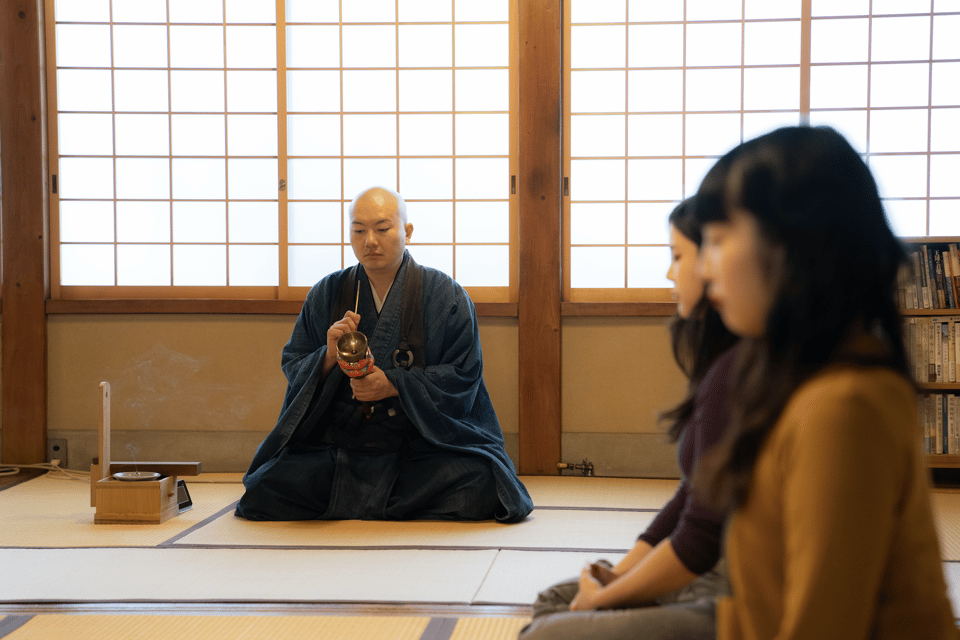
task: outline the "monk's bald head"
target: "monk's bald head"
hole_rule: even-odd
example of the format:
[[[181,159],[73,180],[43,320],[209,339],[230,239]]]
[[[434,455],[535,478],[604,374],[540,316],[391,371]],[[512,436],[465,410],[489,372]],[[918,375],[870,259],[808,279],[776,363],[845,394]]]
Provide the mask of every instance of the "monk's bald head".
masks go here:
[[[353,220],[355,210],[358,204],[365,208],[376,207],[384,214],[389,215],[394,213],[398,215],[400,227],[405,227],[408,221],[405,201],[401,195],[392,189],[380,186],[375,186],[367,189],[358,194],[350,204],[348,208],[349,218]]]
[[[384,294],[392,281],[403,259],[406,243],[410,240],[414,226],[407,221],[406,205],[402,197],[396,192],[390,189],[378,186],[367,189],[359,194],[351,203],[348,210],[350,222],[350,239],[355,255],[378,290],[382,287]]]

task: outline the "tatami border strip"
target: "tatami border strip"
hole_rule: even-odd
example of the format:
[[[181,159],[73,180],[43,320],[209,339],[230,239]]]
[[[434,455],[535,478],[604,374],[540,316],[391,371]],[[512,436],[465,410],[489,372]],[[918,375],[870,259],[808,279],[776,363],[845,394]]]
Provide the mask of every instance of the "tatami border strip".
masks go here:
[[[420,638],[420,640],[449,640],[455,630],[458,620],[457,618],[443,618],[435,617],[431,619]]]
[[[3,638],[7,636],[20,628],[34,617],[33,615],[10,615],[1,619],[0,620],[0,638]]]
[[[72,550],[81,551],[85,550],[124,549],[153,550],[254,550],[267,551],[271,550],[286,551],[389,551],[393,550],[406,551],[416,550],[433,551],[516,551],[547,552],[596,553],[627,553],[630,548],[589,548],[543,547],[481,546],[402,545],[359,546],[341,545],[224,545],[199,544],[194,543],[159,546],[108,546],[33,547],[23,546],[0,546],[0,551],[7,550]]]
[[[35,470],[29,469],[22,469],[16,474],[12,474],[5,476],[0,476],[0,492],[7,490],[43,476],[48,472],[39,473]],[[8,468],[17,467],[17,465],[12,465],[0,464],[0,468]],[[21,475],[26,476],[22,478],[17,478]]]
[[[219,511],[209,516],[205,519],[197,523],[192,526],[157,545],[159,547],[171,546],[179,540],[193,532],[211,523],[235,509],[239,501],[237,500],[223,508]]]
[[[406,551],[515,551],[548,552],[595,553],[627,553],[631,548],[594,548],[548,547],[496,546],[453,546],[431,545],[378,545],[374,546],[328,545],[293,546],[289,545],[218,545],[196,544],[183,544],[170,546],[165,548],[185,549],[276,550],[292,551],[296,550],[315,551],[389,551],[393,550]]]

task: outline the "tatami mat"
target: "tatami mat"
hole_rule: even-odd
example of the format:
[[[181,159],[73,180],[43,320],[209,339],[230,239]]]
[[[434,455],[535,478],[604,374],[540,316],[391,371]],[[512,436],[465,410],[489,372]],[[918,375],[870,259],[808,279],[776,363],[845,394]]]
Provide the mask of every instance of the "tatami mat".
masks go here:
[[[82,547],[105,546],[155,546],[196,525],[239,499],[243,490],[242,484],[187,481],[194,507],[160,525],[94,525],[95,508],[90,507],[90,490],[87,482],[58,478],[44,475],[0,492],[0,547]]]
[[[514,640],[521,629],[528,623],[530,619],[522,618],[467,618],[459,620],[449,640],[496,640],[505,639]]]
[[[954,616],[960,620],[960,563],[952,562],[944,563],[944,573],[947,583],[949,596],[953,606]]]
[[[206,640],[210,638],[225,638],[259,640],[305,640],[312,639],[337,640],[512,640],[529,620],[525,618],[470,618],[456,619],[392,616],[289,616],[283,617],[241,616],[115,615],[61,615],[45,614],[15,621],[6,636],[0,619],[0,636],[6,640],[59,640],[66,637],[75,640],[106,640],[117,638],[128,640]]]
[[[160,525],[94,525],[88,483],[43,476],[0,491],[0,603],[356,603],[518,606],[532,602],[537,592],[558,581],[577,576],[585,563],[604,557],[616,562],[674,492],[677,481],[575,477],[523,477],[538,507],[525,522],[514,524],[425,521],[400,522],[332,521],[256,523],[234,517],[232,506],[242,493],[239,474],[207,475],[187,480],[195,507]],[[960,560],[960,493],[937,491],[932,496],[945,560]],[[479,622],[461,620],[454,632],[449,620],[442,625],[446,637],[479,638],[498,637]],[[960,603],[960,562],[946,562],[945,570],[954,603]],[[0,620],[0,637],[18,637],[2,634],[25,623],[26,618],[15,616]],[[311,637],[292,630],[278,637]],[[179,628],[173,634],[179,639],[190,635]],[[517,625],[516,619],[497,624]]]
[[[359,520],[286,522],[251,522],[227,513],[208,524],[189,533],[176,541],[176,545],[189,545],[247,547],[358,547],[371,548],[394,547],[417,548],[504,548],[599,550],[625,551],[632,546],[637,536],[656,515],[652,512],[621,511],[603,512],[572,510],[543,510],[537,509],[522,523],[506,525],[491,521],[479,522],[419,521],[373,523]]]
[[[523,481],[537,508],[551,507],[605,509],[650,509],[659,510],[673,496],[678,484],[677,480],[618,478],[587,478],[580,476],[524,476]]]
[[[5,578],[0,582],[0,602],[155,602],[172,601],[211,602],[396,602],[471,603],[498,551],[342,550],[337,551],[222,549],[0,549],[0,564]]]
[[[474,599],[474,604],[483,604],[520,605],[532,603],[540,591],[561,581],[579,577],[580,572],[585,565],[602,557],[616,564],[625,554],[602,554],[578,552],[555,552],[501,551],[497,556],[483,584]]]
[[[955,561],[960,561],[960,492],[952,491],[934,491],[932,497],[935,519],[937,525],[941,548],[941,553],[944,560]]]
[[[262,617],[252,616],[100,615],[75,616],[65,615],[40,615],[34,617],[8,636],[4,640],[40,640],[69,638],[73,640],[137,639],[164,640],[207,640],[211,638],[299,640],[304,639],[382,640],[386,638],[401,640],[419,640],[431,619],[422,617],[349,617],[315,616]]]

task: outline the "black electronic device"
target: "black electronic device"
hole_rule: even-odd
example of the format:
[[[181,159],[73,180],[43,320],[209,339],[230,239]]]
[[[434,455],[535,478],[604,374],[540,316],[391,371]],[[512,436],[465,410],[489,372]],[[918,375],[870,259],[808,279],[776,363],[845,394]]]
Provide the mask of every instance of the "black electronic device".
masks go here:
[[[185,481],[181,479],[178,479],[177,484],[177,498],[180,513],[193,507],[193,503],[186,485]]]

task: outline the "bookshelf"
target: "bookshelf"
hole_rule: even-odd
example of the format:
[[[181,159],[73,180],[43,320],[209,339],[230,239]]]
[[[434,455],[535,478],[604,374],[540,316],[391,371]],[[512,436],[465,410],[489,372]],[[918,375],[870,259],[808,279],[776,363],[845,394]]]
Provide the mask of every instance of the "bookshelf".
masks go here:
[[[954,429],[960,429],[960,352],[960,237],[902,237],[913,266],[910,271],[904,271],[899,288],[901,310],[905,320],[905,335],[907,350],[915,365],[917,385],[921,392],[919,416],[927,431],[927,466],[932,469],[960,469],[960,454],[956,442],[950,443],[950,422],[955,423]],[[947,453],[930,453],[936,446],[935,440],[945,431],[947,443],[941,442],[941,448]],[[936,423],[942,416],[941,432],[936,432]],[[934,339],[939,333],[941,340]],[[954,412],[951,420],[951,408]]]

